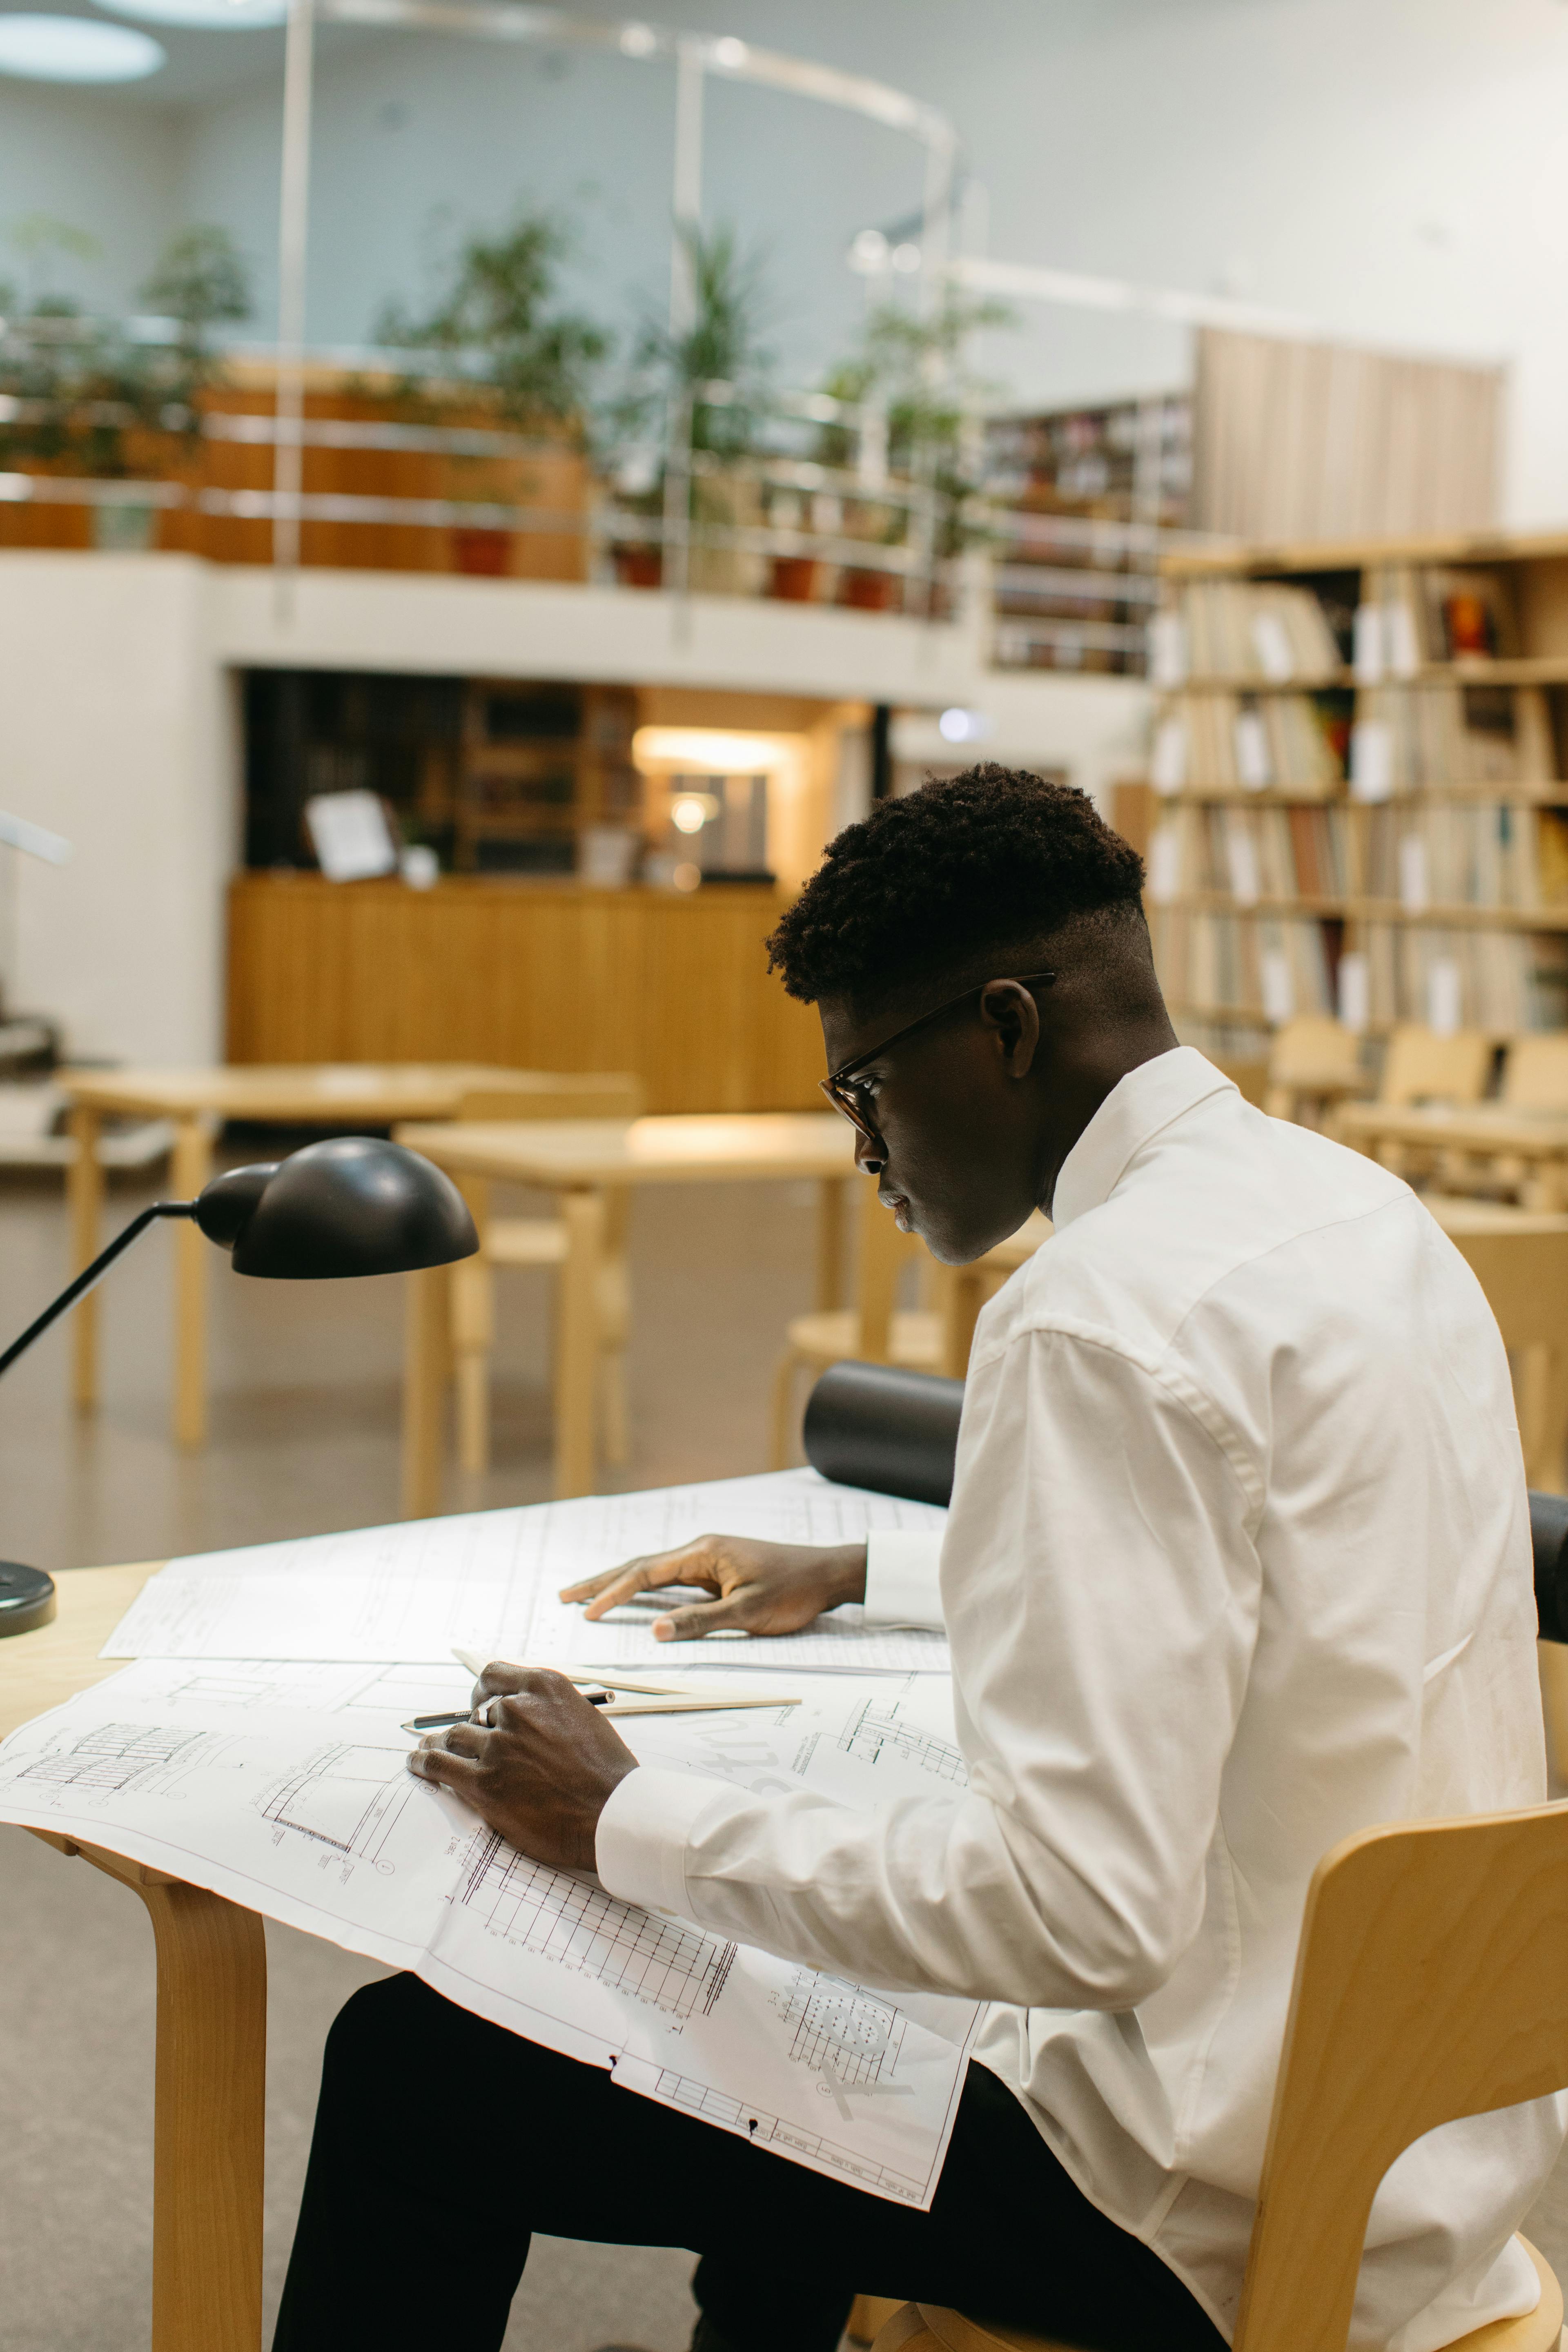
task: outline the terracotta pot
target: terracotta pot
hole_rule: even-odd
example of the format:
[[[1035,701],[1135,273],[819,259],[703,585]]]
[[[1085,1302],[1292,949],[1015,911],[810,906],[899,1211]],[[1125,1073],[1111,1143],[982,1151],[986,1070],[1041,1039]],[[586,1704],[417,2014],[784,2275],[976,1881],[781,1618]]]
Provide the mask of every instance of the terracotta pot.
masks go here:
[[[458,572],[471,575],[494,577],[506,575],[510,569],[511,534],[499,530],[474,528],[458,528],[452,533]]]
[[[848,569],[843,573],[840,600],[843,604],[856,609],[883,612],[889,610],[894,604],[899,585],[899,576],[891,572],[876,570]]]
[[[773,559],[770,593],[773,598],[784,601],[810,602],[816,597],[821,567],[818,558],[800,556],[776,556]]]
[[[619,545],[614,550],[616,576],[621,584],[633,588],[658,589],[662,585],[663,556],[660,547],[642,544]]]

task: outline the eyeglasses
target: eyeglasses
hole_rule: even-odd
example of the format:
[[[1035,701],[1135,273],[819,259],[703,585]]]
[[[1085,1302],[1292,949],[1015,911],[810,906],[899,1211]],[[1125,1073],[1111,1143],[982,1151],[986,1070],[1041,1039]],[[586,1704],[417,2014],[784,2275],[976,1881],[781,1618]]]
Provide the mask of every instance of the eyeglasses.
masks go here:
[[[990,979],[938,1006],[872,1048],[852,1056],[818,1084],[837,1110],[840,1111],[869,1142],[879,1145],[881,1138],[852,1073],[886,1054],[889,1049],[958,1006],[981,996],[994,982]],[[1051,985],[1058,976],[1052,971],[1026,975],[996,975],[998,979],[1015,978],[1020,985],[1029,987]]]

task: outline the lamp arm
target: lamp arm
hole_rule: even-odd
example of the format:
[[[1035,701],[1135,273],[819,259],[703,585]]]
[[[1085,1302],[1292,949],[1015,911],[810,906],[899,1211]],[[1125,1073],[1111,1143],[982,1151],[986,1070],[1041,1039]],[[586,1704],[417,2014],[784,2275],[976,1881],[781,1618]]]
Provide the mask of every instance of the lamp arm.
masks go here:
[[[155,1221],[169,1218],[191,1218],[196,1214],[196,1202],[159,1202],[142,1212],[0,1356],[0,1376],[57,1320],[93,1287],[117,1258]]]

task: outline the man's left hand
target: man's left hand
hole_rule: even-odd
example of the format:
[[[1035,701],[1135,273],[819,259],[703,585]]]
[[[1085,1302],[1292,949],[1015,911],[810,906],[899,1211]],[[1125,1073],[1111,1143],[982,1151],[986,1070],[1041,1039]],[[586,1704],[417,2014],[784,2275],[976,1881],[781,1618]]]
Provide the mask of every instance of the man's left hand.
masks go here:
[[[428,1738],[408,1757],[409,1770],[449,1790],[523,1853],[557,1868],[594,1870],[598,1817],[616,1784],[637,1766],[637,1759],[608,1720],[562,1675],[493,1662],[475,1686],[473,1705],[478,1718]]]

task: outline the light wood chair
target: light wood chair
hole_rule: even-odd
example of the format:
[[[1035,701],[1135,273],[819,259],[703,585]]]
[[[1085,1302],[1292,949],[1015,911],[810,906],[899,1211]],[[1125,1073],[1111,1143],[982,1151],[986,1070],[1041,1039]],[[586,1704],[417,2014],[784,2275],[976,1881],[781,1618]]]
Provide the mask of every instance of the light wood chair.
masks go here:
[[[1568,1809],[1552,1806],[1515,1813],[1373,1829],[1342,1841],[1319,1865],[1309,1892],[1233,2352],[1344,2352],[1371,2204],[1387,2168],[1417,2138],[1450,2120],[1533,2099],[1568,2085]],[[906,2303],[879,2329],[875,2352],[1065,2352],[1056,2340],[975,2322],[947,2309]],[[1564,2320],[1562,2290],[1544,2260],[1526,2243],[1542,2291],[1535,2312],[1468,2333],[1448,2352],[1558,2352]]]
[[[1392,1107],[1411,1107],[1426,1102],[1465,1104],[1479,1102],[1484,1096],[1491,1071],[1492,1042],[1486,1034],[1469,1030],[1443,1034],[1418,1024],[1401,1024],[1391,1032],[1376,1099]],[[1375,1157],[1392,1171],[1410,1179],[1440,1165],[1447,1183],[1464,1181],[1463,1155],[1437,1154],[1404,1142],[1385,1139],[1377,1144]]]
[[[1322,1127],[1325,1116],[1340,1102],[1370,1091],[1370,1080],[1360,1061],[1360,1038],[1338,1021],[1323,1015],[1301,1015],[1284,1024],[1275,1034],[1268,1064],[1268,1084],[1261,1107],[1272,1117],[1315,1128]]]
[[[458,1403],[458,1454],[462,1470],[482,1474],[489,1461],[489,1360],[495,1336],[494,1274],[498,1269],[559,1266],[566,1255],[566,1228],[560,1220],[491,1216],[489,1181],[483,1178],[464,1178],[459,1181],[480,1237],[479,1253],[451,1268],[451,1348]],[[497,1087],[466,1092],[455,1115],[462,1122],[601,1118],[627,1121],[641,1115],[644,1097],[640,1081],[630,1074],[608,1074],[586,1079],[572,1076],[552,1088],[546,1078],[519,1088]],[[625,1463],[628,1444],[625,1381],[625,1351],[629,1321],[629,1286],[625,1252],[628,1201],[622,1193],[612,1195],[606,1209],[606,1249],[597,1301],[605,1456],[614,1465]]]
[[[1427,1194],[1424,1202],[1466,1258],[1487,1297],[1509,1354],[1528,1486],[1549,1494],[1563,1494],[1568,1444],[1568,1215],[1527,1211],[1500,1202]],[[1538,1644],[1543,1711],[1558,1779],[1568,1779],[1568,1648],[1552,1641]]]
[[[861,1200],[856,1303],[852,1308],[816,1311],[791,1318],[774,1383],[771,1464],[775,1468],[785,1466],[793,1451],[795,1385],[803,1367],[817,1371],[845,1359],[889,1363],[962,1379],[966,1370],[975,1321],[984,1302],[1051,1233],[1049,1223],[1037,1213],[1016,1234],[967,1267],[945,1268],[930,1258],[917,1236],[902,1234],[868,1181]],[[900,1272],[912,1257],[920,1261],[927,1303],[909,1310],[894,1305]]]

